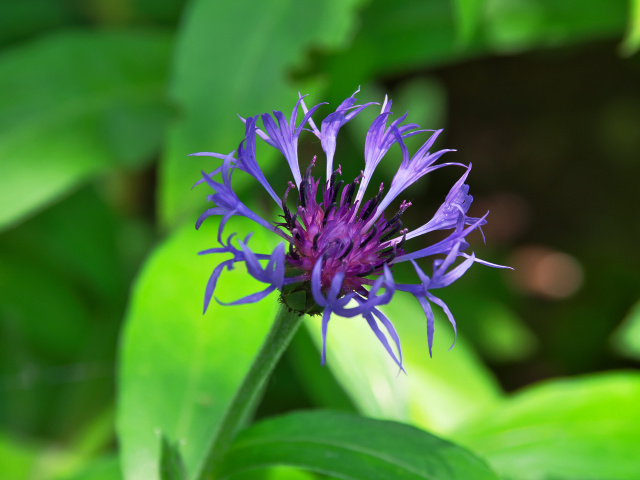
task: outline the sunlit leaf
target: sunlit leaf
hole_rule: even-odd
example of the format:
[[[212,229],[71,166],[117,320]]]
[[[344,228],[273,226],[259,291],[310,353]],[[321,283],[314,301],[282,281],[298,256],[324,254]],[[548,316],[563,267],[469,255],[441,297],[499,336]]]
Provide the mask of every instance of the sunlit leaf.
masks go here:
[[[274,465],[290,465],[342,479],[365,480],[412,479],[465,480],[498,479],[484,462],[464,449],[415,428],[397,423],[368,419],[349,414],[330,412],[305,412],[291,414],[259,423],[240,434],[229,451],[216,478],[224,479],[234,472]]]
[[[229,480],[313,480],[318,478],[317,476],[297,468],[282,466],[275,466],[267,468],[243,471],[228,477]]]
[[[216,245],[216,223],[212,220],[197,231],[190,225],[165,242],[149,259],[135,285],[121,344],[121,351],[117,424],[124,474],[127,479],[157,479],[160,456],[160,436],[164,435],[177,446],[187,469],[187,478],[193,478],[201,468],[222,416],[263,340],[274,317],[277,304],[275,294],[256,304],[228,307],[212,302],[206,315],[202,316],[203,294],[208,277],[215,265],[224,259],[214,255],[198,256],[197,252]],[[239,268],[224,273],[215,294],[222,300],[230,301],[264,287]],[[272,251],[274,235],[268,232],[263,234],[258,226],[247,221],[237,220],[241,231],[256,231],[248,245],[259,252]]]
[[[119,164],[134,165],[147,158],[158,147],[163,127],[168,115],[163,98],[170,37],[164,33],[141,32],[90,32],[58,33],[12,49],[0,55],[0,189],[0,228],[7,226],[50,202],[91,175]]]
[[[383,310],[396,327],[401,340],[406,375],[398,372],[397,368],[362,317],[346,318],[335,318],[329,322],[327,345],[327,364],[358,409],[367,416],[409,422],[437,433],[446,433],[457,425],[500,398],[500,390],[492,376],[470,349],[463,338],[459,337],[455,347],[448,351],[453,341],[453,332],[449,324],[439,321],[436,325],[433,354],[433,358],[429,358],[425,317],[420,305],[414,300],[399,293]],[[307,320],[306,324],[319,347],[321,339],[320,324],[318,316]]]
[[[627,32],[624,40],[621,46],[622,52],[626,55],[631,55],[637,52],[640,47],[640,0],[629,0],[629,5],[630,11],[629,11]]]
[[[17,478],[15,479],[29,478],[30,473],[32,472],[37,462],[39,452],[34,446],[28,445],[18,441],[4,432],[0,432],[0,463],[2,466],[3,475],[9,478]]]
[[[559,480],[601,480],[637,480],[640,466],[636,450],[640,444],[640,410],[637,403],[640,398],[640,373],[623,372],[571,379],[551,381],[526,389],[488,411],[472,423],[463,426],[452,436],[455,440],[481,455],[505,478],[517,480],[535,480],[551,478]]]
[[[640,301],[633,306],[624,320],[612,336],[612,343],[614,348],[621,354],[640,361]]]
[[[56,476],[54,480],[121,480],[122,476],[117,455],[109,455],[95,459],[87,464],[83,469],[71,475],[65,476]]]
[[[307,51],[311,46],[322,49],[334,48],[345,41],[353,26],[353,10],[362,0],[334,0],[318,2],[302,2],[291,0],[216,2],[203,0],[192,2],[184,20],[174,60],[175,75],[169,92],[181,109],[180,121],[170,130],[164,155],[159,198],[161,215],[165,223],[176,224],[200,208],[205,199],[188,194],[188,187],[199,178],[201,169],[211,171],[220,163],[210,158],[208,164],[201,159],[187,158],[188,154],[201,151],[229,152],[237,147],[244,134],[244,128],[236,115],[248,116],[275,110],[290,112],[297,99],[297,89],[303,88],[305,94],[317,89],[318,85],[293,86],[289,78],[290,71],[304,60]],[[268,150],[268,155],[259,157],[263,169],[272,158],[273,150]],[[360,80],[354,77],[345,96],[356,89]],[[323,100],[314,96],[311,101],[318,103]]]

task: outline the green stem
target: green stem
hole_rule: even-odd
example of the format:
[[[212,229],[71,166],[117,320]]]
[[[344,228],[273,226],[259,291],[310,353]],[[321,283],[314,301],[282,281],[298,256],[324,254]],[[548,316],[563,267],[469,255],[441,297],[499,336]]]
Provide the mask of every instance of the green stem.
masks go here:
[[[196,478],[202,480],[209,478],[211,473],[215,470],[238,431],[244,424],[256,405],[269,377],[283,353],[289,344],[302,321],[303,316],[289,310],[286,306],[282,305],[266,338],[252,364],[225,413],[221,423],[216,437],[208,452],[204,467]]]

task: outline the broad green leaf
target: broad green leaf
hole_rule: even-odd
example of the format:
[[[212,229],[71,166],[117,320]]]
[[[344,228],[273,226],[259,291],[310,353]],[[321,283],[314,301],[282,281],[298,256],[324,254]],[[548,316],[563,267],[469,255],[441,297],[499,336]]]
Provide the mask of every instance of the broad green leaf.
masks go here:
[[[616,330],[612,336],[612,343],[615,350],[621,354],[640,361],[640,300],[631,309],[622,323]]]
[[[629,0],[629,9],[627,32],[621,48],[624,55],[631,55],[637,52],[640,47],[640,0]]]
[[[92,175],[119,164],[133,166],[148,158],[158,146],[168,110],[163,101],[164,85],[170,42],[169,35],[148,31],[126,32],[69,32],[54,34],[7,51],[0,58],[0,190],[0,228],[15,222],[58,197]]]
[[[174,59],[174,77],[169,92],[181,110],[180,121],[169,131],[161,171],[159,197],[161,216],[165,223],[176,225],[199,209],[205,199],[189,194],[188,187],[199,178],[201,170],[212,171],[220,163],[214,159],[188,158],[188,154],[202,151],[229,152],[237,147],[244,134],[244,128],[237,115],[245,117],[274,110],[283,110],[288,117],[297,99],[298,88],[307,93],[318,90],[318,85],[293,86],[289,78],[291,70],[303,62],[308,49],[312,47],[323,49],[334,48],[343,44],[352,28],[354,7],[362,0],[339,0],[315,1],[277,0],[221,2],[194,0],[186,12]],[[273,148],[258,158],[263,169],[273,158]],[[356,90],[360,78],[353,77],[345,96]],[[315,96],[310,101],[316,103],[323,101]]]
[[[391,303],[382,309],[395,326],[400,337],[406,374],[398,373],[398,369],[362,317],[347,318],[335,317],[329,323],[327,345],[327,364],[337,379],[361,413],[377,418],[390,419],[411,423],[437,433],[446,434],[458,424],[500,399],[500,390],[496,382],[477,356],[469,348],[465,340],[459,336],[454,349],[447,351],[453,341],[453,332],[449,324],[438,320],[434,337],[433,358],[429,358],[425,316],[419,304],[410,296],[397,293]],[[307,320],[306,324],[319,347],[321,342],[320,321],[318,316]],[[458,318],[460,331],[464,326],[462,319]]]
[[[454,0],[454,4],[457,26],[457,34],[460,41],[461,45],[465,45],[470,42],[478,29],[483,16],[483,11],[486,1],[487,0]]]
[[[464,449],[413,427],[397,423],[368,419],[349,414],[322,411],[296,413],[260,422],[239,435],[229,451],[216,478],[223,479],[236,472],[276,465],[289,465],[347,480],[395,480],[412,479],[465,480],[498,479],[484,462]]]
[[[640,442],[640,410],[637,405],[640,398],[640,374],[636,372],[619,372],[572,379],[549,381],[522,391],[486,412],[474,422],[463,426],[452,436],[455,440],[481,455],[505,478],[516,480],[537,480],[542,479],[567,480],[636,480],[640,469],[640,462],[637,453]]]
[[[163,434],[170,442],[177,443],[187,471],[187,478],[193,478],[200,469],[224,413],[273,321],[277,304],[275,294],[256,304],[237,306],[221,306],[213,300],[206,315],[202,315],[204,289],[209,276],[214,267],[229,256],[210,255],[198,256],[197,252],[217,245],[217,223],[210,220],[197,232],[191,225],[181,230],[159,247],[149,259],[135,284],[121,343],[117,428],[125,478],[129,480],[154,480],[159,478],[160,439]],[[246,294],[263,289],[266,285],[253,281],[239,265],[233,272],[224,272],[215,295],[223,301],[233,301]],[[277,237],[270,232],[263,233],[260,227],[243,219],[233,219],[228,225],[228,231],[255,232],[248,245],[256,252],[271,252]]]

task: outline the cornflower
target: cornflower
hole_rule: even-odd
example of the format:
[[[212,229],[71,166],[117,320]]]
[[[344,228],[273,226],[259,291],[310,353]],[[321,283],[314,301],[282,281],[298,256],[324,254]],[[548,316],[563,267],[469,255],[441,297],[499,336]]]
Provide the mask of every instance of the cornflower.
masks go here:
[[[389,303],[397,290],[407,292],[418,300],[426,315],[429,355],[432,351],[434,327],[432,303],[441,307],[457,335],[456,322],[447,305],[431,292],[456,282],[475,262],[498,268],[504,267],[484,261],[464,252],[469,246],[466,236],[486,223],[487,214],[479,218],[466,216],[473,199],[465,181],[472,167],[457,163],[437,163],[441,156],[454,150],[430,151],[442,130],[423,130],[418,124],[404,123],[407,113],[389,123],[392,101],[386,97],[379,114],[368,129],[364,149],[364,168],[358,177],[346,184],[341,178],[341,167],[333,168],[337,136],[341,127],[375,102],[355,106],[358,90],[344,101],[317,126],[312,117],[322,103],[308,109],[300,93],[289,120],[279,110],[243,119],[246,134],[237,149],[227,154],[200,152],[191,155],[217,157],[223,164],[211,173],[202,172],[202,179],[196,184],[206,183],[215,191],[206,198],[216,204],[197,219],[196,228],[209,216],[221,216],[218,231],[218,246],[199,253],[224,253],[232,256],[215,267],[205,289],[204,310],[208,307],[222,272],[244,262],[251,277],[267,285],[264,289],[229,303],[219,302],[228,306],[256,302],[277,290],[283,303],[300,314],[322,314],[322,345],[321,362],[325,364],[327,328],[332,315],[344,317],[362,316],[397,365],[402,369],[402,352],[399,338],[392,323],[379,308]],[[400,217],[412,204],[403,200],[394,216],[385,216],[385,209],[408,187],[430,172],[446,166],[463,167],[464,171],[431,219],[414,230],[405,229]],[[232,174],[237,169],[252,176],[267,192],[282,212],[282,221],[273,223],[264,219],[241,202],[232,187]],[[284,239],[271,253],[256,253],[248,246],[251,235],[232,244],[234,233],[224,241],[221,234],[231,216],[244,216]],[[260,168],[256,158],[257,137],[278,150],[285,157],[293,177],[281,198],[277,195]],[[319,139],[326,158],[326,182],[312,175],[317,162],[314,156],[305,172],[301,173],[298,156],[298,139],[304,129]],[[364,200],[374,170],[395,143],[401,149],[402,161],[386,194],[382,184],[371,198]],[[438,230],[452,230],[447,237],[429,246],[410,252],[404,246],[407,240]],[[392,271],[395,264],[411,262],[419,280],[416,284],[395,284]],[[427,139],[413,155],[409,154],[405,138],[426,133]],[[434,259],[432,276],[426,275],[415,260],[437,255],[445,258]],[[295,208],[290,209],[288,201],[295,191]],[[298,124],[300,109],[304,115]],[[395,344],[396,352],[391,346],[389,339]]]

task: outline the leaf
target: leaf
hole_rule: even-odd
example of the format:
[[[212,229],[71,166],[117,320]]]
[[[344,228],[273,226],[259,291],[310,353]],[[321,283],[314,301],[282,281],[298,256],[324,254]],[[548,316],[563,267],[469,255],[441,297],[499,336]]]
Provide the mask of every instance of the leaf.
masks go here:
[[[485,27],[485,41],[489,50],[497,53],[526,51],[538,48],[563,45],[600,38],[616,38],[623,32],[626,16],[623,2],[584,2],[580,0],[544,0],[536,2],[530,2],[526,0],[491,0],[487,5]]]
[[[223,258],[217,255],[197,256],[197,252],[216,245],[216,222],[210,221],[197,232],[192,226],[182,229],[160,246],[149,259],[136,282],[121,341],[117,427],[122,455],[122,465],[125,479],[159,479],[160,435],[166,436],[170,441],[179,443],[188,478],[192,478],[201,467],[209,447],[216,435],[220,420],[266,334],[276,312],[275,294],[257,304],[228,307],[212,302],[206,315],[202,315],[204,289],[211,271]],[[224,272],[215,295],[222,300],[231,301],[265,286],[253,280],[238,266],[234,272]],[[248,245],[257,252],[272,251],[275,235],[263,231],[245,219],[233,219],[227,227],[230,232],[235,225],[243,232],[256,231]]]
[[[290,112],[296,102],[298,87],[292,85],[289,78],[291,69],[303,61],[309,47],[324,49],[334,48],[346,41],[354,20],[353,10],[362,0],[330,0],[321,2],[286,0],[215,2],[201,0],[192,2],[183,23],[183,29],[178,39],[174,62],[174,75],[170,90],[171,96],[181,108],[181,119],[169,132],[161,168],[159,199],[161,216],[165,224],[176,225],[200,208],[204,200],[189,194],[187,187],[199,179],[201,168],[211,172],[220,162],[214,161],[207,166],[201,159],[186,158],[188,154],[201,151],[229,152],[237,147],[244,134],[244,128],[236,115],[248,116],[275,110]],[[263,170],[272,159],[275,150],[270,148],[258,157]],[[354,77],[350,81],[347,96],[357,88],[359,79]],[[306,94],[318,89],[317,83],[303,86]],[[313,96],[311,102],[322,101]]]
[[[16,47],[0,56],[0,159],[0,228],[6,227],[50,202],[89,177],[121,162],[132,166],[147,158],[157,148],[168,111],[163,102],[164,85],[170,40],[167,34],[148,31],[128,32],[66,32],[50,35],[20,47]]]
[[[463,426],[452,436],[455,440],[481,455],[504,477],[516,480],[535,480],[551,478],[555,480],[628,480],[637,479],[640,466],[637,451],[640,440],[638,400],[640,396],[640,375],[636,372],[618,372],[571,379],[550,381],[528,388],[486,412],[474,422]]]
[[[102,456],[94,459],[95,452],[87,449],[78,449],[76,445],[69,450],[61,449],[57,446],[25,441],[0,432],[0,463],[2,467],[3,478],[12,479],[39,480],[121,480],[117,458],[113,456]],[[103,443],[101,449],[105,448]]]
[[[611,342],[615,350],[619,353],[625,356],[636,360],[640,360],[640,301],[638,301],[631,309],[621,324],[612,335]]]
[[[502,302],[488,289],[479,292],[473,285],[465,284],[463,288],[457,288],[447,296],[447,300],[450,304],[455,305],[456,316],[464,320],[464,331],[466,338],[472,339],[479,352],[493,364],[520,361],[532,356],[537,347],[538,341],[535,335],[521,318],[515,312]]]
[[[80,471],[70,476],[55,477],[55,480],[122,480],[122,475],[120,471],[118,459],[116,455],[106,455],[92,461],[84,468]]]
[[[185,466],[180,453],[178,444],[171,444],[164,435],[161,438],[160,476],[161,480],[184,480],[186,477]]]
[[[399,374],[397,368],[362,317],[346,318],[335,318],[329,322],[327,345],[328,366],[361,413],[371,417],[404,421],[441,434],[451,431],[456,425],[500,399],[500,389],[491,375],[459,335],[455,348],[448,352],[454,335],[449,324],[437,321],[434,342],[433,358],[429,358],[425,316],[419,304],[414,300],[399,293],[383,310],[395,326],[400,337],[407,375]],[[317,346],[321,344],[320,322],[318,318],[309,318],[306,323]]]
[[[629,56],[637,52],[640,47],[640,0],[629,0],[629,10],[627,31],[623,42],[621,46],[621,50],[624,55]]]
[[[319,478],[312,474],[299,469],[283,466],[277,466],[268,468],[251,470],[240,472],[229,477],[232,480],[315,480]]]
[[[3,475],[9,478],[14,478],[18,479],[25,478],[29,478],[30,473],[33,471],[38,459],[38,451],[34,446],[25,444],[16,440],[6,433],[0,430],[0,459]]]
[[[365,480],[412,479],[464,480],[497,479],[484,462],[462,448],[410,426],[391,422],[368,419],[349,414],[332,412],[300,412],[260,422],[239,435],[227,455],[216,478],[224,479],[233,473],[273,465],[290,465],[342,479]]]
[[[400,3],[381,0],[373,0],[362,13],[360,29],[350,48],[328,53],[311,66],[314,73],[321,73],[328,78],[331,93],[348,89],[354,77],[364,84],[371,78],[383,76],[387,78],[405,72],[412,72],[490,53],[517,52],[601,38],[615,38],[623,32],[626,18],[624,2],[585,2],[581,0],[487,0],[478,33],[462,49],[459,40],[459,30],[450,0],[405,0]],[[467,3],[473,0],[456,0]]]
[[[454,4],[457,24],[457,34],[460,41],[461,45],[466,45],[471,41],[477,30],[481,22],[483,14],[483,10],[485,5],[485,0],[454,0]]]

